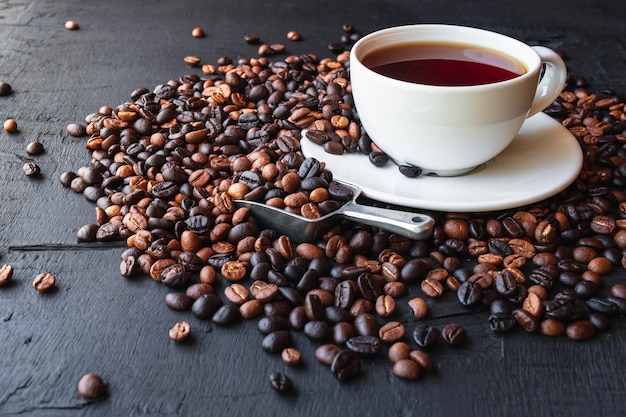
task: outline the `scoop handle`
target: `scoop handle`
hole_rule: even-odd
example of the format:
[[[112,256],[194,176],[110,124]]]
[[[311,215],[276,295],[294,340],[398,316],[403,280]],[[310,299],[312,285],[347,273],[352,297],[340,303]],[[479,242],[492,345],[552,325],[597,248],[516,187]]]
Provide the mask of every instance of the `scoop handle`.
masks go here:
[[[426,214],[403,211],[363,205],[350,201],[342,206],[335,214],[372,226],[381,228],[394,233],[400,234],[409,238],[418,240],[428,238],[432,231],[434,224],[434,219]]]

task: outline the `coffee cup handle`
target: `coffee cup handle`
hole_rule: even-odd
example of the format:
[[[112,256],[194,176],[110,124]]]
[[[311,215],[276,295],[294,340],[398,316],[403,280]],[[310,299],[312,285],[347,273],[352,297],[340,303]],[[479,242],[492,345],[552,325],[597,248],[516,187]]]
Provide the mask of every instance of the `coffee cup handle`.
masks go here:
[[[527,118],[542,111],[550,105],[560,94],[565,84],[567,77],[567,69],[565,63],[557,53],[548,48],[540,46],[534,46],[532,47],[539,56],[544,66],[544,71],[539,83],[530,109]]]

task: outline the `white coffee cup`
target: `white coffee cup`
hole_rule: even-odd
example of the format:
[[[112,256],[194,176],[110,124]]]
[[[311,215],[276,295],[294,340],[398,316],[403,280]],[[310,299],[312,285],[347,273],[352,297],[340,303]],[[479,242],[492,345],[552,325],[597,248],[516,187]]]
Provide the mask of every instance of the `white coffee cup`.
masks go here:
[[[429,24],[401,26],[384,29],[364,36],[353,46],[350,57],[350,75],[355,106],[364,128],[376,145],[398,163],[422,168],[424,172],[445,176],[461,175],[472,170],[496,156],[510,144],[527,118],[543,110],[558,97],[566,81],[567,71],[564,62],[553,50],[539,46],[531,47],[517,40],[494,32],[462,26]],[[490,50],[510,58],[523,66],[523,74],[508,80],[476,85],[450,86],[430,85],[404,81],[379,74],[363,64],[363,59],[382,49],[405,44],[418,44],[423,42],[468,45],[479,52],[469,52],[480,56],[480,50]]]

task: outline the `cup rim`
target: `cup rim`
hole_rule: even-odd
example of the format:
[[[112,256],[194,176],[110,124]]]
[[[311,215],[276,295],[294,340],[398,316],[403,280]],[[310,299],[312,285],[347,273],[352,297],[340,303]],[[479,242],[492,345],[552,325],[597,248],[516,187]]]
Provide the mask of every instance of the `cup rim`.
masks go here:
[[[541,58],[533,51],[531,46],[519,40],[498,32],[467,26],[447,24],[412,24],[389,27],[372,32],[362,37],[353,45],[350,55],[351,62],[349,66],[357,65],[368,74],[390,83],[399,85],[404,88],[421,89],[426,88],[434,90],[457,91],[481,90],[521,83],[534,76],[541,68]],[[497,38],[518,46],[529,52],[529,59],[513,57],[526,67],[525,73],[511,79],[507,80],[484,84],[457,86],[446,86],[409,82],[382,75],[364,65],[359,55],[362,49],[379,38],[406,32],[417,29],[423,31],[439,29],[440,30],[464,32]],[[458,43],[486,47],[475,42],[460,39]],[[492,46],[487,47],[511,56],[508,52]],[[383,46],[373,46],[370,52]]]

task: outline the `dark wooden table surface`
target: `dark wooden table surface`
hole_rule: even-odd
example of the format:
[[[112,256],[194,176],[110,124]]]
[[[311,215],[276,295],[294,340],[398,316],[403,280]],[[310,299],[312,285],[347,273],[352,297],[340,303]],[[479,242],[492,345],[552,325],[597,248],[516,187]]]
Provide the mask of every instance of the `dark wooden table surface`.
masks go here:
[[[183,64],[185,55],[199,55],[205,63],[215,63],[219,57],[256,57],[257,47],[244,43],[243,34],[256,33],[269,43],[286,43],[289,52],[332,56],[326,45],[341,38],[343,23],[352,23],[363,33],[398,24],[437,22],[470,25],[502,32],[533,44],[541,44],[567,52],[570,72],[585,77],[596,90],[610,88],[626,94],[626,5],[616,1],[573,2],[569,1],[387,1],[359,0],[303,2],[158,0],[149,2],[56,0],[36,1],[0,0],[0,81],[11,83],[14,93],[0,98],[0,120],[15,118],[20,129],[15,133],[0,132],[0,264],[11,264],[15,270],[12,285],[0,289],[0,416],[148,416],[261,415],[532,416],[618,416],[626,414],[626,323],[617,318],[611,330],[583,343],[514,331],[504,335],[494,334],[486,323],[486,311],[471,312],[433,302],[433,325],[456,321],[466,327],[470,339],[464,348],[454,349],[441,345],[431,352],[437,370],[412,383],[394,377],[385,358],[366,360],[361,378],[342,384],[312,356],[316,344],[297,333],[295,343],[304,355],[304,365],[292,369],[262,350],[255,320],[226,328],[168,309],[162,301],[168,289],[148,278],[126,279],[119,274],[119,256],[125,244],[76,244],[76,230],[94,219],[94,205],[58,183],[60,174],[84,165],[90,160],[82,139],[70,137],[64,129],[104,105],[115,106],[128,100],[131,92],[138,87],[150,88],[188,73],[201,73]],[[80,377],[89,371],[101,375],[108,387],[108,398],[94,402],[83,399],[75,388]],[[278,369],[294,380],[295,392],[281,397],[268,386],[268,375]],[[168,329],[182,318],[192,323],[192,343],[176,344],[168,339]],[[40,295],[30,287],[35,276],[45,270],[58,276],[57,291]],[[21,166],[32,159],[42,168],[40,179],[27,178]],[[26,144],[36,139],[45,144],[45,154],[32,157],[24,152]],[[285,36],[290,29],[299,31],[305,40],[290,43]],[[626,274],[620,267],[607,280],[624,283]],[[196,39],[190,34],[196,25],[205,29],[206,38]],[[71,32],[63,27],[67,20],[77,21],[81,29]]]

